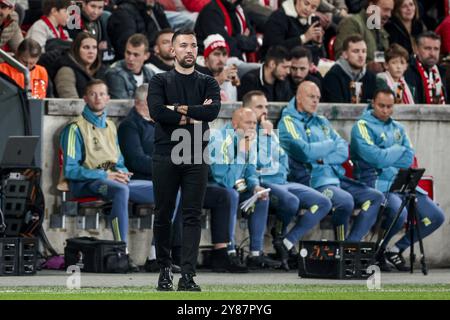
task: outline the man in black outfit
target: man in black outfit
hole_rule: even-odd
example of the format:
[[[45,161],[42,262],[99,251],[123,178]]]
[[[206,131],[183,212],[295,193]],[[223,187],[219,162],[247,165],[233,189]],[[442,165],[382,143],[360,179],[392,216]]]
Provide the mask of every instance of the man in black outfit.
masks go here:
[[[242,101],[243,96],[249,91],[258,90],[262,91],[266,96],[268,101],[275,102],[288,102],[295,94],[291,90],[290,84],[288,78],[291,65],[291,56],[288,50],[281,46],[274,46],[269,49],[265,58],[264,64],[260,68],[247,72],[241,80],[241,84],[238,88],[238,100]]]
[[[151,117],[155,120],[155,142],[153,158],[153,176],[156,213],[154,227],[157,259],[161,269],[157,289],[163,291],[173,291],[170,251],[171,225],[172,214],[175,206],[177,192],[181,188],[182,197],[181,202],[183,221],[181,265],[181,277],[178,284],[178,291],[202,291],[194,281],[201,231],[200,218],[208,176],[208,166],[203,156],[207,147],[209,136],[205,133],[209,128],[208,122],[217,118],[220,108],[220,87],[215,79],[194,70],[197,54],[197,40],[194,32],[190,30],[181,30],[174,33],[172,40],[173,52],[175,59],[175,66],[173,70],[155,75],[151,80],[149,86],[148,103]]]

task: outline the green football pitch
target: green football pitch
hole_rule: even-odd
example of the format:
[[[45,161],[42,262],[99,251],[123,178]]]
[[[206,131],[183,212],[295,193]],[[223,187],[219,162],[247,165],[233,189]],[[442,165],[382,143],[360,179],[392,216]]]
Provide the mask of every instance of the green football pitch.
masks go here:
[[[370,290],[364,285],[244,285],[240,286],[234,285],[204,285],[201,292],[188,293],[184,292],[157,292],[154,287],[138,287],[92,288],[86,287],[70,290],[63,287],[0,287],[0,300],[313,300],[317,299],[336,300],[450,300],[450,284],[441,284],[437,285],[386,285],[377,290]]]

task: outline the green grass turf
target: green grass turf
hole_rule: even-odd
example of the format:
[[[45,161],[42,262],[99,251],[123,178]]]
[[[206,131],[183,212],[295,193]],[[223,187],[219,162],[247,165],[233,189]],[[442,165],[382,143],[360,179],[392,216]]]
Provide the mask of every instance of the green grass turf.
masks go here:
[[[157,292],[154,287],[89,288],[82,288],[78,290],[70,290],[63,287],[0,287],[0,300],[134,300],[313,300],[317,299],[336,300],[417,300],[450,300],[450,284],[440,284],[438,285],[385,285],[379,290],[369,291],[365,285],[245,285],[241,286],[231,285],[203,285],[201,293],[171,292]]]

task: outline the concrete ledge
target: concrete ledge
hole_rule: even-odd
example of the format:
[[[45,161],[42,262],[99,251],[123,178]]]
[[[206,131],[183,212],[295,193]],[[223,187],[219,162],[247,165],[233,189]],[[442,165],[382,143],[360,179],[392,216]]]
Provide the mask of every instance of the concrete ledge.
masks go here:
[[[450,105],[443,106],[427,105],[404,105],[395,107],[394,116],[395,119],[401,121],[403,120],[412,121],[418,120],[423,121],[450,121]],[[355,105],[345,104],[328,104],[322,103],[319,107],[318,113],[323,115],[330,120],[356,120],[366,108],[367,104],[359,104]],[[80,114],[85,104],[82,99],[45,99],[45,114],[55,116],[75,116]],[[108,115],[112,117],[124,117],[133,105],[133,100],[111,100],[108,106]],[[231,118],[233,110],[241,106],[241,103],[224,103],[219,114],[219,118],[226,119]],[[285,107],[287,103],[271,103],[269,107],[269,118],[277,120],[280,116],[280,111]]]

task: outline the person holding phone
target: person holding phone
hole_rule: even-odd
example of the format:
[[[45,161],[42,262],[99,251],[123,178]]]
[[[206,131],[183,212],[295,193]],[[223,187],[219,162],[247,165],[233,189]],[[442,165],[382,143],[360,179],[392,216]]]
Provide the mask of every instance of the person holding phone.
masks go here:
[[[286,0],[277,11],[273,12],[267,21],[264,34],[264,41],[261,50],[264,57],[269,48],[276,45],[280,45],[290,49],[300,45],[307,46],[312,52],[314,64],[318,64],[319,59],[325,56],[325,51],[323,43],[324,31],[321,25],[320,17],[316,15],[320,0]]]

